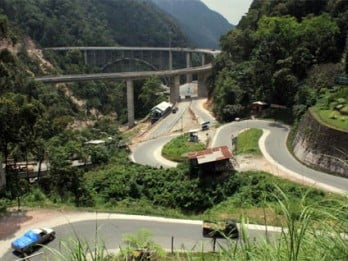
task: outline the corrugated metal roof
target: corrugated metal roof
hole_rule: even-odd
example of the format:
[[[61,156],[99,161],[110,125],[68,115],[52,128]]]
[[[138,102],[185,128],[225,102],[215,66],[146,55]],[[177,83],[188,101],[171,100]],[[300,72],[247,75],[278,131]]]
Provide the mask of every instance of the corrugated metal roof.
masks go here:
[[[191,160],[192,159],[197,159],[198,164],[203,164],[205,163],[218,161],[232,158],[233,156],[231,152],[229,150],[227,146],[219,146],[221,147],[216,147],[207,149],[205,150],[194,152],[188,154],[188,158]]]

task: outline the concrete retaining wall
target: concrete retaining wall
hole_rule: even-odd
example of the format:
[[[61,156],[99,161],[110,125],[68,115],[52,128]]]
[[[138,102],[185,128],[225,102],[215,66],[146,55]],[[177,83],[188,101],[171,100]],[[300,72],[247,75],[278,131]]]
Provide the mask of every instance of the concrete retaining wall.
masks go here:
[[[301,161],[307,165],[311,166],[324,172],[332,173],[338,175],[343,176],[348,178],[348,133],[336,130],[323,125],[318,122],[312,114],[311,112],[307,112],[307,113],[300,122],[298,129],[292,144],[294,155]]]

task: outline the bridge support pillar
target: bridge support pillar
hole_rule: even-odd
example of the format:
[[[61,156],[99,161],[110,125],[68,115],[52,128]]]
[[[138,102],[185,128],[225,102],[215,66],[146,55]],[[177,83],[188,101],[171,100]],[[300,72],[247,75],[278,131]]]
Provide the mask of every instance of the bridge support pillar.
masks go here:
[[[170,71],[171,70],[173,69],[173,55],[171,50],[169,50],[169,62],[168,66],[170,67],[168,67]]]
[[[199,73],[197,77],[198,77],[198,88],[197,86],[198,97],[203,98],[209,97],[208,96],[208,92],[207,83],[208,74],[203,73]]]
[[[191,68],[192,66],[192,53],[188,52],[186,55],[186,68]],[[192,74],[189,74],[189,72],[186,76],[186,81],[187,83],[191,83],[192,81]]]
[[[176,75],[175,77],[174,75],[174,82],[172,78],[171,80],[170,91],[170,103],[174,104],[178,101],[180,100],[180,75]]]
[[[126,82],[127,86],[127,103],[128,121],[128,127],[130,128],[134,126],[134,85],[133,80],[128,79]]]
[[[206,56],[207,55],[203,54],[201,56],[201,64],[202,66],[205,65],[206,61]]]
[[[88,51],[86,50],[83,51],[84,57],[84,64],[87,65],[88,65]]]

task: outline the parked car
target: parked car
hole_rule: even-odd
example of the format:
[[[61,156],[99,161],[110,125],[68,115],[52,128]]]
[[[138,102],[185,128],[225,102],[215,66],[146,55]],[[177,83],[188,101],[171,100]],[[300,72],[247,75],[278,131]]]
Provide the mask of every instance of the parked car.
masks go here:
[[[28,254],[32,253],[35,247],[35,246],[51,241],[55,238],[55,232],[53,229],[49,228],[35,228],[37,229],[32,229],[28,231],[22,236],[18,238],[11,242],[11,246],[13,250],[24,254]]]
[[[217,222],[213,221],[203,221],[203,229],[202,234],[203,232],[203,237],[216,238],[228,238],[235,239],[239,238],[239,233],[237,225],[235,221],[233,220],[224,220],[226,221],[221,221]]]

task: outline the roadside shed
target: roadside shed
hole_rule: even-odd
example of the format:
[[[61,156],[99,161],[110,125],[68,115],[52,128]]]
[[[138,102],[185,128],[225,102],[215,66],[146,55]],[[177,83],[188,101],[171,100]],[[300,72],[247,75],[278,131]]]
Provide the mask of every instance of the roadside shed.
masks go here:
[[[252,110],[255,112],[259,112],[268,107],[269,106],[268,103],[260,101],[256,101],[252,103]]]
[[[200,151],[194,152],[189,153],[187,157],[188,157],[192,174],[197,173],[201,177],[219,178],[224,177],[234,170],[231,160],[233,156],[229,150],[227,146],[221,146],[219,147],[215,147]]]

